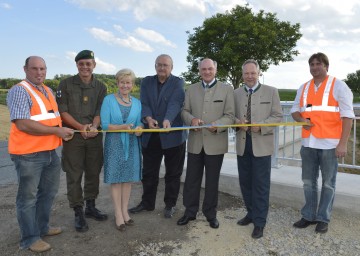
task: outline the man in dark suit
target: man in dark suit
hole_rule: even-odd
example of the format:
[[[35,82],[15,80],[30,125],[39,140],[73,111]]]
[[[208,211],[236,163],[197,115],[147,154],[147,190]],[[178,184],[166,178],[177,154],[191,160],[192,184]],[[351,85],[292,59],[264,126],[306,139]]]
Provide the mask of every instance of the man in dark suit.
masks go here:
[[[219,228],[219,223],[216,217],[217,213],[216,209],[218,200],[218,188],[220,172],[224,155],[228,150],[228,128],[215,127],[218,125],[224,125],[233,124],[234,120],[234,99],[232,86],[217,81],[215,77],[217,69],[216,62],[210,59],[204,59],[199,64],[199,70],[202,81],[192,85],[187,89],[185,99],[184,107],[182,113],[182,117],[186,125],[197,126],[204,124],[210,126],[202,129],[193,129],[189,131],[188,148],[187,169],[183,195],[183,202],[186,210],[182,218],[178,220],[177,225],[186,225],[190,220],[195,220],[199,207],[200,191],[204,168],[205,166],[205,195],[203,203],[202,210],[211,228]]]
[[[160,167],[163,157],[165,164],[165,191],[164,200],[165,204],[164,215],[165,218],[171,218],[174,213],[180,187],[180,180],[183,170],[185,155],[186,135],[186,131],[176,131],[167,133],[143,133],[142,137],[143,171],[143,179],[142,177],[143,190],[142,201],[135,207],[128,210],[132,213],[137,213],[145,210],[150,211],[154,210],[156,198]],[[184,80],[171,74],[173,67],[173,63],[172,59],[169,55],[163,54],[156,58],[155,65],[156,75],[146,77],[142,80],[141,85],[140,97],[142,105],[142,120],[147,128],[153,129],[162,128],[181,127],[183,124],[180,114],[184,99]]]
[[[247,215],[236,223],[243,226],[254,223],[254,229],[252,233],[252,238],[259,238],[263,236],[263,230],[265,226],[269,205],[270,178],[271,168],[271,158],[274,148],[274,127],[258,126],[244,126],[237,131],[236,138],[236,146],[240,187],[247,210]],[[282,121],[282,111],[278,92],[276,88],[259,83],[260,67],[256,60],[251,59],[244,62],[242,69],[242,73],[244,85],[234,91],[235,103],[235,111],[236,123],[242,124],[249,123],[257,124],[262,123],[276,123]]]

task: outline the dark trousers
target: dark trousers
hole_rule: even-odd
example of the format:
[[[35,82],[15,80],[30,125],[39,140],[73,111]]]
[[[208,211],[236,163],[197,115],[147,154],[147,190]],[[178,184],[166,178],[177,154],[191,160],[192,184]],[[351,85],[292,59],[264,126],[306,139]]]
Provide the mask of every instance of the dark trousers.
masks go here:
[[[216,217],[216,210],[218,202],[218,189],[220,172],[224,156],[223,154],[217,155],[207,155],[203,150],[198,154],[188,153],[186,178],[184,186],[183,197],[183,203],[186,208],[185,215],[192,217],[196,217],[199,208],[200,192],[204,169],[205,166],[205,194],[202,207],[202,211],[206,218],[210,220]]]
[[[83,200],[96,199],[99,193],[99,177],[103,164],[103,154],[102,133],[93,138],[85,140],[80,133],[75,133],[73,139],[63,143],[62,158],[62,169],[66,172],[67,186],[67,196],[69,201],[70,207],[81,206],[85,205]],[[82,189],[82,181],[84,175],[84,185]]]
[[[186,142],[180,145],[169,149],[162,149],[160,138],[158,133],[152,133],[148,146],[142,149],[143,159],[143,176],[142,181],[143,187],[142,204],[149,208],[155,208],[156,196],[159,179],[160,165],[164,156],[165,168],[165,191],[164,200],[166,208],[175,206],[178,198],[180,187],[180,179],[183,171],[185,156]]]
[[[251,136],[247,134],[244,156],[237,156],[238,165],[239,181],[242,194],[247,210],[247,217],[253,220],[255,226],[265,227],[269,204],[270,181],[271,171],[271,156],[257,157],[253,155]]]

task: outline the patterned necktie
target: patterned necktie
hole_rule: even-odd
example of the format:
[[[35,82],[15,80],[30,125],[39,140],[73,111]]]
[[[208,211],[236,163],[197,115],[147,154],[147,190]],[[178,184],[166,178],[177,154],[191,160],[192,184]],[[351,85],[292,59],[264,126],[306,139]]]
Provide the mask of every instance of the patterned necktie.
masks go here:
[[[251,98],[253,91],[253,89],[249,89],[248,92],[248,102],[247,109],[246,118],[249,124],[250,122],[251,124]],[[251,127],[248,127],[248,130],[246,131],[249,135],[251,132]]]

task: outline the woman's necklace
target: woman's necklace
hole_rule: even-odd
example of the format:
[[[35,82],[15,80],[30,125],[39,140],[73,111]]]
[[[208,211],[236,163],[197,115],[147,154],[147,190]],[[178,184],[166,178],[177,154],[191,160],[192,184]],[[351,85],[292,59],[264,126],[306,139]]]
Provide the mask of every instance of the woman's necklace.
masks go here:
[[[119,91],[118,94],[118,95],[122,102],[124,102],[126,104],[131,104],[132,100],[131,95],[129,95],[129,100],[127,101],[124,99],[120,93]]]

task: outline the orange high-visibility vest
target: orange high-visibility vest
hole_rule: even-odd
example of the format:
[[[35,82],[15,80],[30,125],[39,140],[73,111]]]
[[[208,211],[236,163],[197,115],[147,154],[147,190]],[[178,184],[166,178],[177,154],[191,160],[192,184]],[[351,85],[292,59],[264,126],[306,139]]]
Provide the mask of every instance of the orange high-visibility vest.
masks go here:
[[[20,131],[13,121],[11,124],[8,149],[10,154],[26,154],[43,151],[52,150],[62,145],[62,139],[54,135],[38,135],[40,136],[33,135]],[[61,119],[56,101],[53,95],[47,86],[43,85],[48,95],[48,100],[45,95],[32,87],[26,80],[18,84],[24,87],[32,99],[32,106],[30,110],[30,119],[47,126],[62,126]]]
[[[314,126],[309,130],[302,129],[302,138],[308,138],[312,134],[314,137],[322,139],[340,139],[342,130],[342,121],[340,116],[339,103],[334,99],[333,94],[334,86],[336,78],[328,76],[319,87],[317,92],[315,92],[315,87],[313,79],[306,83],[305,82],[300,100],[300,111],[302,118],[309,119]]]

